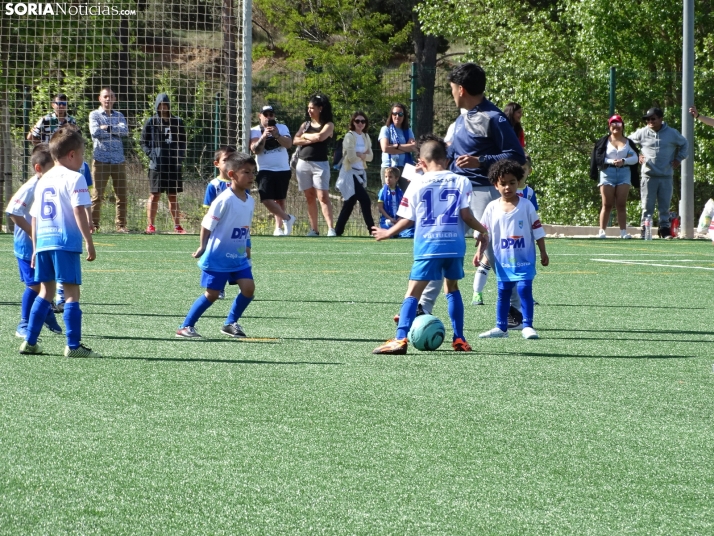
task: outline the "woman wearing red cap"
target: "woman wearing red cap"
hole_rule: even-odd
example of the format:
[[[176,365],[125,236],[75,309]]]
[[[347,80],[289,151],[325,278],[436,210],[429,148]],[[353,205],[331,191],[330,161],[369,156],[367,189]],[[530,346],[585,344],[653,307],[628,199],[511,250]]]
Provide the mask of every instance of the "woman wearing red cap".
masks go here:
[[[600,139],[595,145],[591,158],[591,179],[599,182],[602,199],[602,206],[600,214],[600,228],[598,238],[605,238],[607,224],[614,204],[616,209],[621,238],[626,239],[633,238],[626,232],[627,220],[626,203],[630,187],[638,184],[638,164],[639,152],[634,143],[623,135],[624,123],[620,115],[613,115],[608,122],[610,134]]]

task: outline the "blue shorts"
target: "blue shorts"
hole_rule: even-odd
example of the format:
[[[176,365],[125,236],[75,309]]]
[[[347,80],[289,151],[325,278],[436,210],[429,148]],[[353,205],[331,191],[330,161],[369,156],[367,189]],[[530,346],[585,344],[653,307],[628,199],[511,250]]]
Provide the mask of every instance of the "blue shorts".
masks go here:
[[[440,280],[442,277],[451,280],[460,280],[464,278],[463,257],[455,258],[437,258],[425,260],[415,260],[413,264],[409,279],[416,281],[427,281]]]
[[[202,287],[207,289],[223,291],[225,288],[226,283],[233,285],[237,284],[237,281],[241,279],[253,279],[252,270],[249,266],[241,271],[232,272],[202,271],[201,284]]]
[[[41,282],[46,282],[55,281],[61,283],[81,285],[82,281],[80,259],[81,253],[56,250],[37,252],[35,260],[35,280]]]
[[[34,270],[31,266],[31,262],[23,259],[17,258],[19,271],[20,275],[20,280],[27,286],[34,286],[40,284],[39,281],[35,281],[35,274]]]
[[[598,186],[606,185],[615,187],[624,184],[631,185],[631,170],[629,166],[615,167],[617,166],[609,166],[602,171],[600,171],[600,181]]]

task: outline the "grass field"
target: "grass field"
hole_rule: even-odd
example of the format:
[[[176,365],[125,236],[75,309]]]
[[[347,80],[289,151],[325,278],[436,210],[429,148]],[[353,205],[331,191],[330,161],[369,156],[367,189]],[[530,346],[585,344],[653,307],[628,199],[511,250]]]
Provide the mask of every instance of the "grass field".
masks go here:
[[[387,357],[371,355],[371,350],[394,333],[393,317],[402,301],[411,260],[411,241],[374,242],[366,239],[253,238],[256,297],[241,322],[251,339],[236,342],[218,334],[230,301],[217,302],[197,325],[202,341],[176,340],[173,333],[199,292],[199,271],[189,253],[197,246],[197,236],[97,236],[98,261],[83,264],[84,341],[105,357],[93,361],[61,358],[65,338],[43,332],[41,344],[49,355],[20,357],[15,333],[21,293],[10,236],[0,235],[3,284],[0,293],[0,534],[714,534],[714,367],[713,344],[714,250],[708,241],[549,240],[551,267],[541,268],[535,283],[537,339],[477,340],[478,333],[494,326],[495,283],[488,281],[485,307],[467,307],[466,334],[475,351],[469,354],[452,353],[448,344],[436,352]],[[468,270],[462,293],[470,299],[473,270]],[[435,313],[447,322],[445,301],[441,297]]]

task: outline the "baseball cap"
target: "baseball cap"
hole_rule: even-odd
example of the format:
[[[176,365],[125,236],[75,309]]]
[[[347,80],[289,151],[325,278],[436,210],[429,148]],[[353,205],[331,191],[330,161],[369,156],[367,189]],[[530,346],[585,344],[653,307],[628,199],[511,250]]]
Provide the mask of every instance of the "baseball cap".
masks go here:
[[[612,116],[611,116],[608,121],[608,125],[612,124],[614,122],[624,123],[624,122],[621,116],[616,114]]]
[[[263,114],[266,112],[273,112],[274,114],[274,109],[272,106],[268,105],[264,106],[263,106],[260,113]]]
[[[663,112],[660,108],[656,107],[651,107],[653,108],[648,109],[646,113],[643,115],[643,119],[645,120],[650,117],[655,116],[660,118],[663,117]]]

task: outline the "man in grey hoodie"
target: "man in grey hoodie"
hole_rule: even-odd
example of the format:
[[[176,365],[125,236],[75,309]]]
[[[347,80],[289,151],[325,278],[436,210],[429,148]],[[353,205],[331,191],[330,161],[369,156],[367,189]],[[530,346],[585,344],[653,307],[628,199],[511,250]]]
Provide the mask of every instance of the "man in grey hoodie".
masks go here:
[[[171,114],[169,97],[164,92],[157,96],[155,104],[155,114],[146,121],[143,127],[140,143],[142,150],[150,159],[149,171],[150,195],[147,205],[147,214],[148,224],[146,234],[156,234],[156,229],[154,224],[161,193],[166,192],[168,199],[170,212],[174,221],[174,232],[185,235],[185,231],[180,224],[179,206],[177,199],[177,194],[183,191],[181,170],[186,151],[187,142],[185,129],[181,119]]]
[[[656,201],[659,214],[659,237],[664,238],[671,238],[670,221],[670,207],[673,191],[673,172],[688,155],[688,144],[686,139],[678,132],[666,124],[663,120],[663,113],[661,109],[654,107],[648,110],[643,117],[648,125],[627,136],[635,143],[641,146],[642,150],[639,161],[641,165],[641,184],[640,189],[642,208],[641,222],[642,228],[642,238],[644,238],[644,224],[647,218],[653,216]]]

